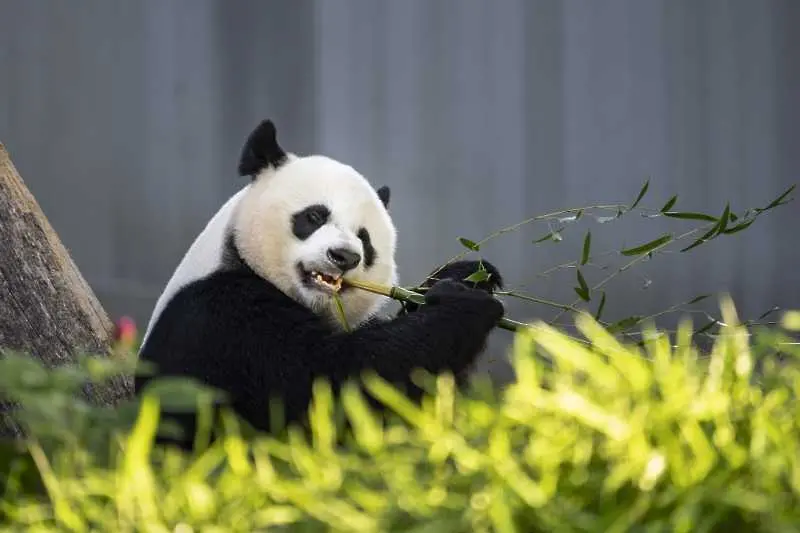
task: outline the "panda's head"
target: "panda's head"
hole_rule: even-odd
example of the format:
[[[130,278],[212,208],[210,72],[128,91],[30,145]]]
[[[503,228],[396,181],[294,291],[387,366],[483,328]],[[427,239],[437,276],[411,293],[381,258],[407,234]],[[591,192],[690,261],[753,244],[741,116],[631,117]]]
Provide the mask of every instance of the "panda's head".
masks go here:
[[[239,173],[252,179],[236,210],[233,225],[236,247],[243,261],[259,275],[272,283],[288,296],[317,313],[332,318],[336,317],[336,305],[333,295],[338,290],[349,324],[354,326],[370,318],[386,299],[342,284],[342,279],[355,279],[387,285],[397,282],[395,258],[396,232],[388,211],[389,187],[374,189],[364,177],[351,167],[324,156],[316,155],[304,157],[284,152],[278,144],[274,124],[266,119],[250,135],[243,149],[239,165]]]

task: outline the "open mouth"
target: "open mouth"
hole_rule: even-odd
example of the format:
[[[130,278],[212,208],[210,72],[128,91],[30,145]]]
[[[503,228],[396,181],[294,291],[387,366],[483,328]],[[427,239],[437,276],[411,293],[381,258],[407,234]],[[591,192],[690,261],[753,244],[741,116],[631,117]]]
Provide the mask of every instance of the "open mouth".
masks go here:
[[[342,286],[343,279],[341,274],[330,274],[321,272],[314,270],[307,270],[300,265],[297,266],[302,280],[305,285],[322,290],[326,292],[336,293],[345,289]]]

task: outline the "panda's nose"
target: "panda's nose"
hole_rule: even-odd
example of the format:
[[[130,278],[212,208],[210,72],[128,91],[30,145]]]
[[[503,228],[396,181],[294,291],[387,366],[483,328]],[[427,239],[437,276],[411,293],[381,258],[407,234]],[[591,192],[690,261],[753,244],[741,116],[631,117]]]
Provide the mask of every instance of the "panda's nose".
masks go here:
[[[361,260],[361,255],[346,248],[332,248],[327,250],[327,256],[331,262],[343,271],[347,271],[357,267]]]

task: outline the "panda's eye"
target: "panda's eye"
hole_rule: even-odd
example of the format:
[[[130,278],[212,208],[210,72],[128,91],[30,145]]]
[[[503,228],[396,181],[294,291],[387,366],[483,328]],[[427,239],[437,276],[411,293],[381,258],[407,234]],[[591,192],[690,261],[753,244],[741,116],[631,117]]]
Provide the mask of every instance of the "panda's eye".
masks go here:
[[[358,238],[362,241],[364,253],[364,261],[367,268],[371,267],[375,262],[376,256],[376,252],[371,242],[371,237],[367,229],[362,227],[358,230],[357,234]]]
[[[308,221],[317,226],[321,226],[325,224],[326,218],[323,213],[318,210],[310,210],[307,214]]]
[[[325,205],[317,204],[305,208],[293,214],[291,218],[292,231],[297,238],[301,240],[305,240],[328,221],[330,214],[329,210]]]

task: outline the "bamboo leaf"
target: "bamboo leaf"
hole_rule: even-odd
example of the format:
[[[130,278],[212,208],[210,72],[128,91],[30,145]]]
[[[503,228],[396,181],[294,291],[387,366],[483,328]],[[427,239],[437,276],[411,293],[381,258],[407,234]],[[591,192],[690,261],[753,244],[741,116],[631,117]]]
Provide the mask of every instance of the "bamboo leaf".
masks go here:
[[[731,212],[729,202],[725,208],[717,226],[715,234],[716,235],[724,232],[727,227],[729,220]]]
[[[692,212],[682,212],[666,211],[662,214],[667,217],[674,218],[692,220],[700,220],[714,222],[718,222],[717,218],[708,214]]]
[[[724,234],[728,235],[736,233],[745,229],[751,225],[756,219],[750,219],[750,220],[743,222],[733,226],[723,231]]]
[[[694,298],[688,302],[687,301],[687,305],[692,305],[704,300],[711,296],[710,294],[703,294],[705,295],[701,295]]]
[[[463,237],[459,237],[458,239],[461,244],[467,248],[473,251],[478,251],[480,250],[480,246],[475,242],[469,239],[467,239]]]
[[[547,240],[551,240],[555,242],[560,242],[564,239],[558,231],[552,231],[544,236],[540,238],[533,241],[533,244],[537,244]]]
[[[681,250],[681,252],[685,252],[690,250],[706,242],[711,239],[714,235],[716,231],[716,226],[710,230],[705,234],[692,243],[691,245]]]
[[[783,201],[787,196],[793,192],[796,187],[796,184],[790,187],[783,193],[779,197],[772,201],[769,205],[764,208],[756,209],[759,213],[779,206],[789,202],[793,200],[793,197],[786,202]]]
[[[607,328],[609,332],[614,333],[623,331],[628,329],[632,327],[638,323],[642,317],[634,315],[634,316],[627,317],[612,324]]]
[[[590,290],[579,268],[576,271],[579,286],[574,288],[575,292],[585,301],[590,301]]]
[[[622,250],[620,254],[627,256],[634,256],[649,253],[673,240],[672,234],[666,234],[647,243],[635,247]]]
[[[677,200],[677,195],[675,195],[668,200],[666,204],[662,207],[660,211],[663,213],[669,211],[675,204]]]
[[[589,288],[587,283],[586,283],[585,279],[580,270],[581,269],[577,269],[577,278],[579,285],[581,289],[588,292]]]
[[[590,255],[591,241],[591,233],[589,230],[586,235],[584,240],[581,260],[580,264],[585,265],[588,261]]]
[[[606,293],[604,290],[602,293],[601,300],[599,304],[598,308],[595,314],[595,320],[599,321],[603,313],[606,301]]]
[[[490,279],[490,274],[486,269],[480,269],[463,279],[463,281],[468,282],[473,282],[475,283],[484,281]]]
[[[573,288],[577,295],[583,300],[588,302],[590,299],[588,292],[584,291],[578,287]]]
[[[633,204],[630,206],[629,210],[632,210],[636,208],[647,192],[649,188],[649,180],[650,179],[646,180],[637,197]]]

